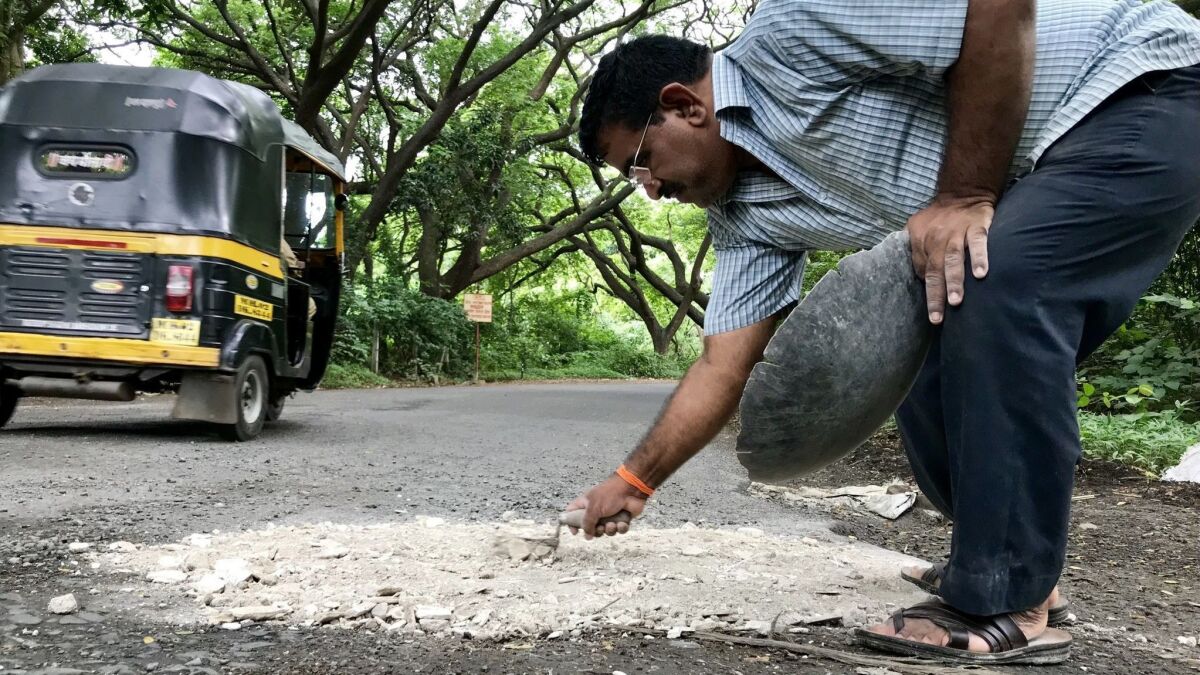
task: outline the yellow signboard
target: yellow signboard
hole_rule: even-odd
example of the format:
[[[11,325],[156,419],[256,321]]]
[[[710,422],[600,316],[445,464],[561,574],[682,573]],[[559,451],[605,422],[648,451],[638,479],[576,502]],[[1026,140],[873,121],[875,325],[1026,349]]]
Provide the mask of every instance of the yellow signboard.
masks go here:
[[[476,322],[492,322],[492,295],[488,294],[464,294],[463,298],[464,306],[464,311],[469,321]]]
[[[235,306],[234,311],[238,314],[267,321],[272,320],[274,307],[271,303],[251,298],[239,294],[235,296]]]
[[[200,328],[201,321],[197,320],[187,320],[160,318],[153,318],[150,337],[151,342],[166,344],[195,346],[199,344]]]

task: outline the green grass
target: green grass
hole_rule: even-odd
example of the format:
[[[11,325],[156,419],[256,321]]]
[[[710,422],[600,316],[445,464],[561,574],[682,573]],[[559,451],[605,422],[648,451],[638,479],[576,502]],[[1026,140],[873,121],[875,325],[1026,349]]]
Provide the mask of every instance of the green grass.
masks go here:
[[[1200,441],[1200,422],[1193,423],[1185,422],[1173,411],[1136,415],[1108,415],[1079,412],[1079,421],[1085,456],[1113,461],[1131,466],[1156,476],[1177,463],[1188,447]]]
[[[320,386],[324,389],[371,388],[394,386],[394,382],[386,377],[373,373],[366,367],[355,364],[348,365],[331,363],[328,368]]]
[[[566,379],[633,379],[629,376],[601,366],[591,365],[575,365],[552,369],[530,368],[522,372],[515,370],[508,370],[486,371],[481,373],[481,377],[487,381],[551,380]]]

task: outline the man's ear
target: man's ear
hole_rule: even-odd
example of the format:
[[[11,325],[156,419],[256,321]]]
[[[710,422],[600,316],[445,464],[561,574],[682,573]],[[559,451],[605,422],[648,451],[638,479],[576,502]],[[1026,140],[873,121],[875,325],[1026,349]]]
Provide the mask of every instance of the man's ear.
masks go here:
[[[702,126],[706,123],[708,114],[707,106],[697,92],[688,86],[678,82],[674,82],[664,86],[660,91],[659,104],[666,112],[680,117],[693,126]]]

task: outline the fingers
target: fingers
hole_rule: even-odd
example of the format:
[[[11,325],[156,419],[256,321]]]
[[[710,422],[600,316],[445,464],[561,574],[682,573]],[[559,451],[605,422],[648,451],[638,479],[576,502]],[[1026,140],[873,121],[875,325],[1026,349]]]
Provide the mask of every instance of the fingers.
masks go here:
[[[927,259],[924,276],[926,291],[927,310],[929,321],[934,325],[941,324],[944,316],[946,297],[945,259],[945,242],[934,242],[927,250]]]
[[[588,501],[585,495],[581,495],[567,505],[564,510],[566,512],[576,511],[582,509],[586,510],[588,505]],[[567,525],[568,529],[572,535],[576,535],[580,531],[579,528]]]
[[[987,244],[990,221],[986,224],[974,225],[967,232],[967,244],[969,248],[973,274],[976,279],[981,279],[985,277],[989,268]]]
[[[964,242],[956,238],[952,238],[946,242],[944,257],[944,272],[946,300],[950,306],[958,306],[962,302],[964,291]]]
[[[597,535],[597,525],[602,515],[597,503],[591,502],[587,505],[581,528],[586,540],[590,540]]]
[[[915,219],[911,219],[906,227],[909,232],[910,238],[910,250],[912,263],[915,274],[919,278],[924,278],[927,261],[927,257],[925,251],[925,230],[916,226]]]

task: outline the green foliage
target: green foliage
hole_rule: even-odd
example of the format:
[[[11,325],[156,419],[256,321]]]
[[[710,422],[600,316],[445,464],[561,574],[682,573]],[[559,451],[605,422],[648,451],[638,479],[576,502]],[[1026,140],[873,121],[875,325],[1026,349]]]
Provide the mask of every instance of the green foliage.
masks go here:
[[[550,379],[554,377],[604,378],[678,378],[687,366],[682,359],[658,356],[643,341],[621,336],[597,314],[595,296],[581,289],[556,296],[529,294],[498,304],[494,312],[494,323],[484,327],[481,362],[484,377],[488,379]]]
[[[1142,413],[1176,409],[1186,417],[1195,417],[1194,402],[1200,401],[1200,307],[1195,300],[1168,295],[1151,295],[1145,297],[1132,318],[1091,357],[1079,372],[1078,406],[1097,412]]]
[[[344,297],[343,313],[333,348],[333,360],[339,364],[368,366],[373,342],[378,334],[380,372],[386,376],[416,380],[450,377],[466,377],[473,366],[473,329],[458,304],[427,296],[406,288],[395,280],[377,280],[371,290],[350,289]]]
[[[841,259],[856,251],[812,251],[808,253],[803,282],[803,293],[807,294],[818,281],[828,272],[836,268]]]
[[[1175,409],[1162,412],[1124,415],[1111,415],[1080,412],[1079,422],[1085,456],[1119,462],[1135,467],[1155,476],[1177,463],[1185,450],[1200,439],[1200,422],[1186,422]]]
[[[372,372],[365,366],[354,363],[342,364],[331,362],[321,383],[321,389],[368,388],[386,387],[394,383],[387,378]]]
[[[1200,298],[1200,227],[1194,227],[1182,242],[1173,260],[1152,288],[1153,292],[1192,298]]]

